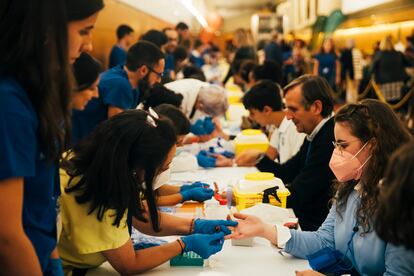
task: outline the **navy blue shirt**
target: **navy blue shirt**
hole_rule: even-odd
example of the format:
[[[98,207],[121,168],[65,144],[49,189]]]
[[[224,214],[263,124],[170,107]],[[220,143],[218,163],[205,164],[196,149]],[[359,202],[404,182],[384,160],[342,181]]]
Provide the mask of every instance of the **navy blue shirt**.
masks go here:
[[[109,64],[109,68],[116,67],[114,66],[121,65],[125,65],[127,56],[127,52],[123,49],[117,45],[114,45],[110,53]]]
[[[43,271],[45,270],[51,253],[56,246],[56,234],[57,198],[60,193],[59,177],[57,164],[47,161],[45,155],[40,148],[38,133],[40,128],[37,114],[26,92],[13,77],[0,75],[0,180],[19,177],[24,179],[23,210],[23,224],[24,230],[34,247]]]
[[[83,111],[74,110],[72,114],[72,144],[75,144],[92,132],[95,127],[100,123],[108,119],[108,106],[113,106],[124,110],[136,108],[139,102],[139,93],[138,89],[133,89],[130,83],[126,71],[122,68],[124,67],[119,65],[106,71],[100,75],[100,80],[98,86],[99,94],[99,98],[92,99],[87,105]]]
[[[165,62],[164,75],[169,76],[170,76],[170,72],[175,70],[175,59],[173,55],[171,54],[166,54],[165,57]]]
[[[271,42],[265,46],[264,50],[265,52],[265,60],[268,60],[273,61],[280,65],[281,66],[283,66],[283,54],[281,46],[276,43],[273,41]]]
[[[319,62],[318,72],[319,76],[324,77],[332,87],[335,87],[336,71],[336,62],[337,58],[336,55],[328,53],[327,54],[323,53],[319,53],[315,57]]]

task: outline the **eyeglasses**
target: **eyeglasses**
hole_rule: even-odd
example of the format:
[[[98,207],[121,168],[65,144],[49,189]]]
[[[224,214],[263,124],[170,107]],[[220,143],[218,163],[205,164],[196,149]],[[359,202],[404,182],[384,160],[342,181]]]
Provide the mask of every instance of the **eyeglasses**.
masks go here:
[[[163,72],[158,72],[151,67],[152,66],[147,66],[147,67],[149,70],[150,71],[157,75],[158,78],[162,79],[163,75],[164,75]]]
[[[358,141],[360,140],[355,139],[357,140],[348,141],[344,141],[340,142],[332,141],[332,143],[336,149],[337,148],[342,154],[342,150],[345,148],[343,147],[353,142]]]

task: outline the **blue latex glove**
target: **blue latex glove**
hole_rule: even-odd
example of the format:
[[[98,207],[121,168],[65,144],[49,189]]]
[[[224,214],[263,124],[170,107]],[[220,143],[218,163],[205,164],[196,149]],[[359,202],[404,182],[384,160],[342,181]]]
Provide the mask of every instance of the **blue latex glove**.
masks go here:
[[[195,188],[182,191],[179,193],[181,194],[183,198],[183,202],[188,200],[192,200],[200,202],[211,199],[213,197],[214,193],[214,191],[213,190],[209,188],[199,187],[195,187]]]
[[[46,276],[64,276],[64,274],[62,266],[62,262],[60,258],[55,258],[57,259],[49,259],[49,261],[46,270],[45,270],[43,275]]]
[[[192,251],[199,255],[204,259],[206,259],[212,255],[220,251],[224,243],[224,234],[220,232],[221,233],[216,233],[211,235],[207,234],[195,234],[187,236],[181,238],[185,245],[184,250],[186,252]]]
[[[232,152],[226,150],[222,151],[218,151],[213,147],[209,147],[209,151],[210,153],[214,153],[219,154],[227,158],[232,159],[235,157],[235,154]]]
[[[209,135],[210,134],[215,130],[215,126],[212,120],[212,117],[206,117],[204,120],[203,125],[205,133],[205,134]]]
[[[238,222],[237,221],[227,220],[212,220],[196,219],[194,222],[194,233],[211,234],[215,233],[219,231],[225,233],[223,234],[227,235],[231,234],[231,231],[226,227],[229,226],[233,227],[237,226]]]
[[[196,182],[195,182],[189,185],[182,185],[180,188],[180,192],[184,191],[198,187],[209,188],[210,186],[209,184],[198,181]]]
[[[199,119],[192,125],[191,124],[190,132],[198,136],[202,135],[206,135],[206,132],[204,128],[204,121],[205,120]]]
[[[203,150],[199,152],[196,157],[197,157],[198,165],[205,168],[214,167],[216,167],[216,158],[214,157],[209,156],[209,154],[205,151]]]

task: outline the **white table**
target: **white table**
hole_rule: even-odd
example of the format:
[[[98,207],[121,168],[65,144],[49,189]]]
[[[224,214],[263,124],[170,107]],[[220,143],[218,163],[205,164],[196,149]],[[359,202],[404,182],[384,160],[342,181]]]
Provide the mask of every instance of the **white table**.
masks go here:
[[[210,257],[208,266],[202,267],[170,267],[168,262],[150,271],[145,273],[145,275],[163,276],[171,275],[190,276],[188,275],[211,276],[240,276],[247,275],[251,276],[268,275],[294,275],[294,270],[301,270],[310,269],[307,261],[295,258],[285,253],[283,257],[277,248],[270,246],[269,242],[263,239],[255,238],[253,247],[232,246],[230,241],[226,241],[222,251]],[[102,275],[118,275],[108,262],[98,268],[87,272],[87,276]]]
[[[241,276],[246,275],[250,276],[267,275],[294,275],[294,270],[301,270],[310,269],[307,261],[295,258],[285,253],[280,254],[278,249],[270,245],[268,241],[255,237],[253,247],[232,246],[230,241],[225,241],[222,251],[210,257],[208,266],[202,267],[170,267],[169,262],[165,263],[150,271],[145,273],[145,275],[177,275],[184,276],[188,275],[211,276]],[[217,168],[205,170],[198,170],[189,172],[177,173],[172,174],[171,178],[172,182],[191,181],[207,181],[211,182],[216,181],[221,188],[223,188],[243,178],[246,173],[257,172],[257,169],[252,167],[234,167],[230,168]],[[109,263],[105,263],[96,269],[90,271],[86,274],[90,276],[99,275],[119,275]]]

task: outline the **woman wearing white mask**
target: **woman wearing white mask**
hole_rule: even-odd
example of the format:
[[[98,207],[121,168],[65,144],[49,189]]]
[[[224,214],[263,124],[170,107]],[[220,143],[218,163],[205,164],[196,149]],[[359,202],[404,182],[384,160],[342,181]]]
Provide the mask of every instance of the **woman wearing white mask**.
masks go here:
[[[411,136],[402,125],[394,113],[387,105],[375,100],[365,100],[358,104],[350,104],[343,107],[335,117],[335,148],[329,165],[338,180],[331,210],[322,226],[316,232],[303,232],[265,224],[255,217],[236,214],[239,219],[239,225],[233,235],[234,238],[244,238],[250,236],[262,236],[288,253],[300,258],[307,258],[312,268],[321,272],[337,274],[386,275],[414,275],[414,252],[394,245],[381,240],[374,231],[374,223],[373,219],[377,212],[379,203],[378,197],[380,180],[384,175],[387,162],[391,154],[402,144],[410,140]],[[298,272],[298,275],[315,275],[315,272]]]

